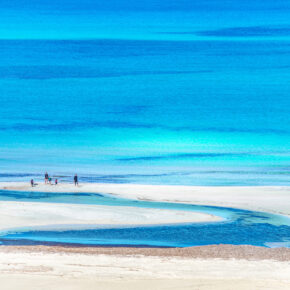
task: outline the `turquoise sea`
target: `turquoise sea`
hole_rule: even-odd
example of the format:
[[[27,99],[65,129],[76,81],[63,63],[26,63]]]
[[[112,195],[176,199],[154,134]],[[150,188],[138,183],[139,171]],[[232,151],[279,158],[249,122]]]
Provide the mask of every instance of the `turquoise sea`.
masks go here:
[[[215,0],[194,1],[190,0],[169,1],[153,0],[138,1],[128,0],[61,0],[0,0],[0,181],[42,179],[45,171],[64,180],[71,180],[71,175],[78,173],[81,181],[128,183],[202,185],[290,185],[290,1],[286,0],[229,0],[225,1]]]

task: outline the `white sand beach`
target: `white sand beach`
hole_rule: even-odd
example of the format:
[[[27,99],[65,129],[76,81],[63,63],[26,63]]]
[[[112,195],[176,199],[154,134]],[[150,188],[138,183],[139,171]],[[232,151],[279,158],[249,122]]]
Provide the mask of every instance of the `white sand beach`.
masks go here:
[[[290,248],[271,249],[247,246],[227,246],[219,245],[180,249],[88,248],[79,248],[32,246],[15,247],[14,246],[0,246],[0,282],[3,290],[18,289],[31,290],[70,289],[185,289],[290,289]],[[163,201],[234,207],[282,214],[290,217],[290,187],[201,187],[101,184],[80,184],[79,188],[69,184],[54,186],[41,184],[33,188],[24,183],[0,183],[0,189],[51,192],[85,192],[106,193],[133,199]],[[104,206],[2,201],[0,205],[0,229],[28,226],[38,226],[78,224],[100,224],[104,225],[170,223],[191,221],[216,221],[217,217],[200,213],[152,209],[116,208],[112,214],[109,207]]]
[[[280,290],[289,289],[290,283],[289,273],[290,269],[289,261],[276,261],[275,256],[280,257],[278,253],[274,254],[272,259],[263,260],[263,255],[254,255],[254,260],[250,258],[252,252],[261,250],[261,248],[249,247],[218,247],[212,246],[212,251],[232,253],[233,258],[228,259],[222,258],[211,258],[206,255],[202,257],[191,257],[187,255],[175,256],[174,252],[169,254],[166,249],[162,256],[155,253],[153,248],[147,253],[142,248],[136,253],[129,253],[122,249],[109,249],[111,254],[101,253],[94,253],[94,249],[88,248],[84,250],[76,248],[71,249],[63,248],[49,249],[52,247],[0,247],[0,275],[1,289],[10,290],[18,289],[29,290],[47,290],[51,289],[62,290],[91,290],[100,289],[104,290],[133,289],[147,290],[152,289],[209,289],[214,290],[275,289]],[[242,253],[241,258],[235,260],[234,256],[238,253]],[[290,249],[287,256],[289,260]]]

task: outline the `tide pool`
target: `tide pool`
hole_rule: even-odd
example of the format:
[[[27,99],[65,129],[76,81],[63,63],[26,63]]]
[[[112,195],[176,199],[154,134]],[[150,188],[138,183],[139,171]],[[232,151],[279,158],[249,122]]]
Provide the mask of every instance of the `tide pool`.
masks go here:
[[[52,193],[5,191],[0,191],[0,200],[7,201],[53,202],[81,204],[91,204],[112,206],[112,212],[115,206],[126,206],[193,211],[208,213],[223,217],[224,221],[221,222],[185,224],[144,226],[134,226],[126,225],[118,227],[114,226],[98,227],[97,225],[93,229],[91,225],[86,230],[86,225],[73,229],[72,225],[68,225],[68,230],[51,231],[44,228],[42,230],[30,228],[7,231],[0,233],[0,242],[4,245],[53,244],[70,244],[104,246],[145,246],[168,247],[182,247],[202,245],[220,244],[249,245],[273,247],[278,246],[289,247],[290,235],[290,219],[287,217],[267,213],[220,207],[168,203],[160,202],[139,201],[116,198],[110,195],[83,193]]]

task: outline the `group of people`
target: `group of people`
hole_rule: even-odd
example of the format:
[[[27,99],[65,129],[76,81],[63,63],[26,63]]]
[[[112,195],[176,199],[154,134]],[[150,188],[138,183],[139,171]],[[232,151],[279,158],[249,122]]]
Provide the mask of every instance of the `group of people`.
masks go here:
[[[46,171],[45,176],[45,184],[48,184],[52,185],[52,179],[48,174]],[[78,177],[76,173],[74,176],[74,185],[77,186],[78,184]],[[30,181],[32,187],[36,186],[35,185],[34,181],[35,180],[31,179],[31,183]],[[57,177],[54,181],[54,185],[57,185],[58,184],[58,180]]]
[[[51,186],[52,182],[52,179],[48,174],[46,171],[45,176],[45,184],[50,184]],[[58,181],[56,178],[55,180],[55,185],[59,184],[58,183]]]

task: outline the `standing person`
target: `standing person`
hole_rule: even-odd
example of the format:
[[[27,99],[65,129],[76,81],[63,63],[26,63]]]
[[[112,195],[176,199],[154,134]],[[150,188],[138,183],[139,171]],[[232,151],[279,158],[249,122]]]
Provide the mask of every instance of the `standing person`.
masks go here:
[[[50,176],[48,179],[49,184],[51,185],[52,178]]]
[[[59,184],[58,183],[58,179],[55,179],[55,185]]]
[[[76,173],[74,177],[74,183],[76,187],[78,184],[78,177]]]
[[[34,180],[32,178],[30,182],[31,183],[31,187],[34,187]]]
[[[45,174],[45,184],[49,183],[48,182],[49,177],[47,171]]]

